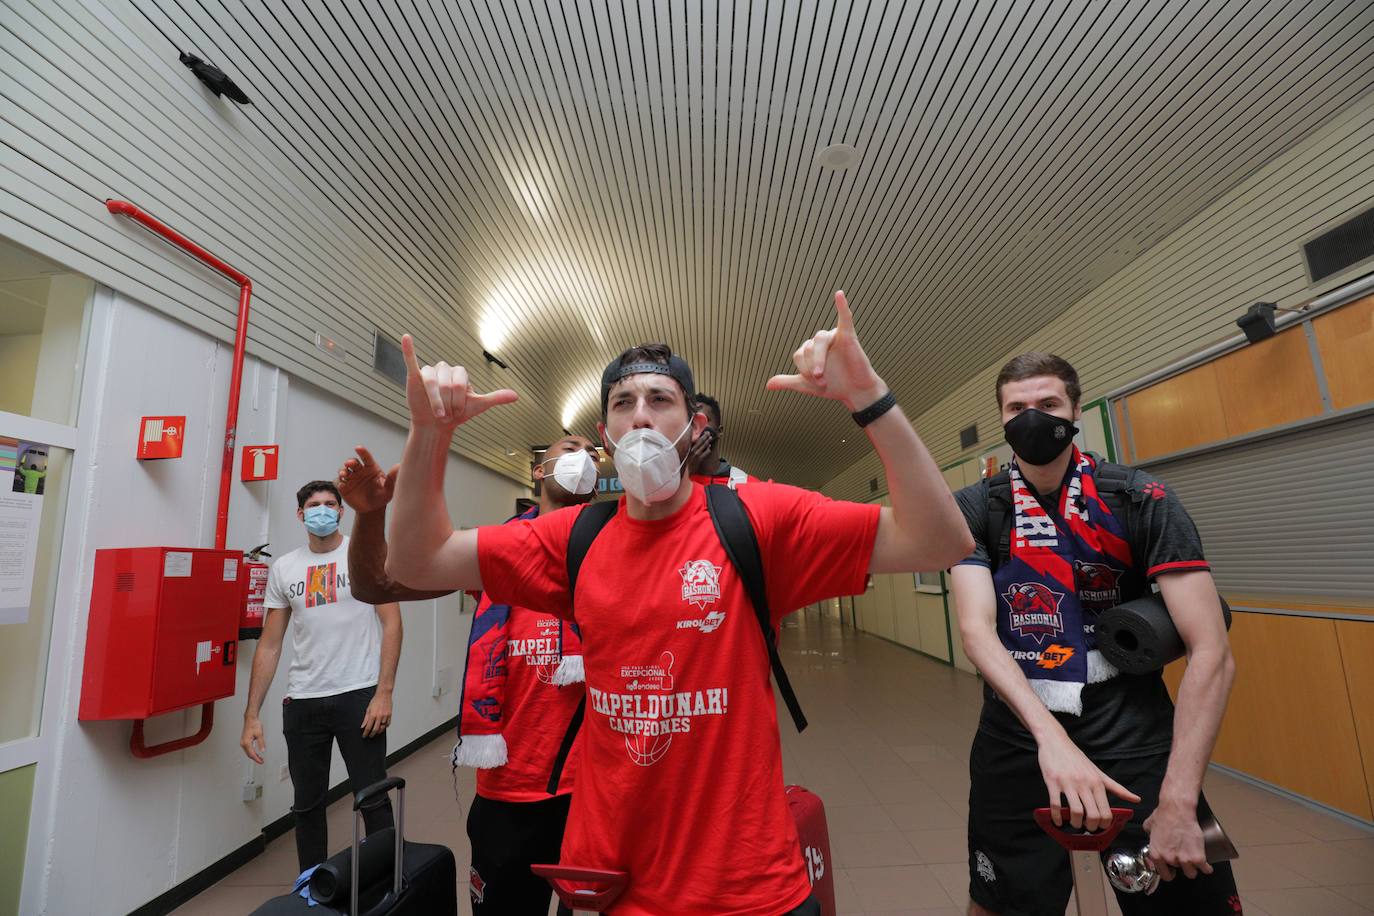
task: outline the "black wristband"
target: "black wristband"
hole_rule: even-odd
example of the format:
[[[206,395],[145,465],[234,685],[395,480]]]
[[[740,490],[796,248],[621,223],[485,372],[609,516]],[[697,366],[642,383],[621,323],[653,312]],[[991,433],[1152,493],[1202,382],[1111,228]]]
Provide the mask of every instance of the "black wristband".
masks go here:
[[[890,389],[886,394],[864,409],[851,413],[852,418],[862,428],[870,424],[897,405],[895,395]]]

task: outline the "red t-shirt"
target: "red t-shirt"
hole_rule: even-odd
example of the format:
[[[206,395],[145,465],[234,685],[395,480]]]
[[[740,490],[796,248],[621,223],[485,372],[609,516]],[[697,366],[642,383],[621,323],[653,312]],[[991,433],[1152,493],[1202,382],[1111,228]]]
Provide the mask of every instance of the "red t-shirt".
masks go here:
[[[559,665],[559,628],[564,625],[563,650],[580,650],[579,638],[555,615],[512,605],[506,625],[505,664],[507,671],[503,705],[508,718],[501,733],[506,740],[508,762],[501,767],[477,769],[476,793],[483,798],[511,802],[548,801],[547,783],[559,748],[584,689],[581,683],[556,688],[551,681]],[[561,774],[558,795],[572,791],[577,761],[576,744]],[[491,598],[484,594],[474,619],[490,610]]]
[[[567,865],[629,871],[630,884],[613,909],[618,914],[708,913],[738,916],[771,916],[801,904],[810,893],[796,831],[784,797],[780,743],[769,665],[754,611],[709,519],[702,486],[696,484],[686,505],[669,518],[651,521],[630,519],[622,506],[593,543],[580,572],[575,616],[582,632],[588,703],[577,782],[560,860]],[[876,533],[879,506],[832,501],[816,493],[774,483],[757,483],[738,490],[758,536],[772,608],[792,609],[863,588]],[[578,507],[478,532],[478,550],[484,587],[497,599],[572,616],[566,571],[566,547]]]

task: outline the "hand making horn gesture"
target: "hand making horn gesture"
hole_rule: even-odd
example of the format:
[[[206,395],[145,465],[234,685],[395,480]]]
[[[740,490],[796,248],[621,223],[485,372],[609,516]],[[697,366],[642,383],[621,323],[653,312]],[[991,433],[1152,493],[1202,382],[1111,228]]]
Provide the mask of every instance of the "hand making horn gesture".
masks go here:
[[[475,393],[469,384],[467,372],[462,366],[452,366],[444,362],[422,368],[418,365],[412,338],[407,334],[402,337],[402,349],[407,368],[406,394],[413,428],[429,427],[441,432],[452,430],[491,407],[516,401],[519,397],[512,389],[502,389],[484,394]]]
[[[838,320],[834,328],[818,332],[795,351],[792,358],[799,374],[774,375],[765,386],[770,390],[788,390],[845,402],[851,411],[864,409],[887,393],[887,386],[875,372],[856,335],[852,314],[843,291],[833,294]]]

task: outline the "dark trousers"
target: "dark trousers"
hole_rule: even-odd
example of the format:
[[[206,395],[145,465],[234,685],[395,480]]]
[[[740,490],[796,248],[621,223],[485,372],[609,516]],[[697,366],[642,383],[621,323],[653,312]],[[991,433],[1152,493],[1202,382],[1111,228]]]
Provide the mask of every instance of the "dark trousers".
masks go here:
[[[546,916],[552,896],[552,885],[529,870],[532,864],[555,864],[559,861],[561,844],[572,796],[566,794],[535,802],[508,802],[475,796],[466,822],[472,850],[469,891],[475,916]],[[560,904],[558,914],[572,913]]]
[[[375,686],[327,697],[283,700],[283,726],[288,755],[288,765],[294,791],[295,834],[299,865],[302,871],[323,861],[329,856],[326,813],[332,743],[337,741],[348,774],[350,789],[355,793],[386,778],[385,764],[386,748],[385,732],[371,738],[363,738],[361,728],[366,709],[375,693]],[[362,809],[367,834],[394,825],[389,797],[382,796]]]

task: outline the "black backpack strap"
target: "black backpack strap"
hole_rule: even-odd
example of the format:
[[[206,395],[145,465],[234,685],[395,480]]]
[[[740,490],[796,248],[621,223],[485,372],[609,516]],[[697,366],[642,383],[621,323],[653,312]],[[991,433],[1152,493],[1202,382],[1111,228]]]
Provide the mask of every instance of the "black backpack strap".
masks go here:
[[[561,776],[566,764],[567,759],[583,721],[585,713],[586,698],[584,693],[573,714],[566,730],[553,764],[549,781],[546,788],[548,794],[552,796],[557,794]]]
[[[987,525],[985,533],[985,544],[988,554],[991,572],[995,574],[998,568],[1010,559],[1011,526],[1013,519],[1011,489],[1009,472],[1003,471],[988,480],[988,498]]]
[[[575,603],[575,592],[578,575],[583,561],[596,537],[614,515],[619,504],[617,500],[608,500],[604,502],[594,502],[585,507],[579,514],[573,525],[568,542],[566,560],[569,585],[569,598]]]
[[[1133,536],[1132,522],[1135,502],[1144,496],[1131,487],[1136,475],[1135,469],[1129,466],[1105,461],[1093,455],[1097,463],[1093,475],[1099,495],[1112,514],[1119,519],[1129,541]]]
[[[576,583],[582,563],[596,537],[615,514],[619,500],[608,500],[604,502],[594,502],[584,508],[575,521],[569,538],[566,561],[569,586],[569,597],[575,602]],[[570,721],[555,759],[547,788],[548,794],[555,795],[569,754],[585,715],[585,692]]]
[[[713,484],[704,487],[710,516],[727,555],[744,585],[753,605],[768,654],[771,671],[798,732],[804,730],[808,724],[778,654],[776,636],[767,599],[762,559],[756,535],[738,491],[726,486]]]

